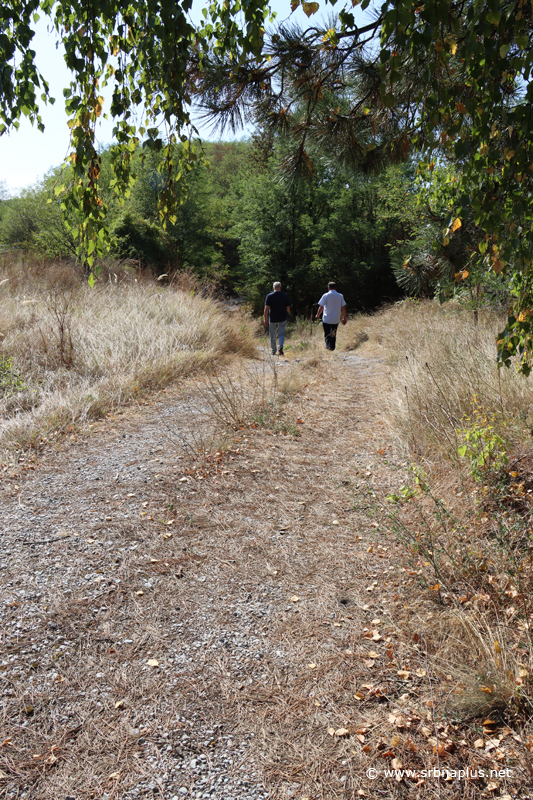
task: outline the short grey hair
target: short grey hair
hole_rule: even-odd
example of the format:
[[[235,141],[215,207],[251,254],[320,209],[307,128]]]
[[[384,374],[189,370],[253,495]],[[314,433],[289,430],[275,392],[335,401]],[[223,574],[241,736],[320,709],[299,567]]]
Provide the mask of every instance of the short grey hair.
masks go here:
[[[277,281],[276,280],[273,284],[273,289],[276,290],[277,288],[281,288],[281,282]]]

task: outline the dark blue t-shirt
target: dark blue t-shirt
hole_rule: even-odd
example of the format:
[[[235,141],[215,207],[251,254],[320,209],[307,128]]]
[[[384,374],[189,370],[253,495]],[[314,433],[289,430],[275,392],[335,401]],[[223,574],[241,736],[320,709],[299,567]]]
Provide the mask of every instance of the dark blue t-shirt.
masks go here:
[[[287,319],[287,307],[290,307],[290,300],[287,294],[282,291],[273,291],[266,296],[265,305],[269,307],[269,321],[273,323],[282,322]]]

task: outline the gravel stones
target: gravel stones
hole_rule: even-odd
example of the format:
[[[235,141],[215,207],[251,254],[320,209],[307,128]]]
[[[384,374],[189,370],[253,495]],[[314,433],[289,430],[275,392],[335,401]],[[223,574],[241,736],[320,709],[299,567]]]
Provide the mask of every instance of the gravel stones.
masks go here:
[[[247,759],[249,743],[232,730],[233,723],[216,721],[217,711],[205,686],[219,679],[219,654],[223,652],[226,673],[239,684],[250,677],[246,659],[263,660],[265,647],[263,637],[256,633],[257,619],[267,619],[273,608],[262,598],[245,600],[237,585],[231,593],[212,592],[217,579],[210,570],[188,569],[183,550],[173,548],[186,569],[186,577],[198,587],[195,608],[181,609],[178,567],[150,574],[150,563],[160,564],[161,539],[158,521],[143,518],[167,513],[168,489],[181,465],[175,451],[163,445],[160,412],[125,433],[94,437],[20,478],[17,498],[3,490],[2,556],[0,574],[5,646],[0,655],[0,680],[7,734],[13,743],[12,762],[21,765],[4,779],[5,798],[76,798],[90,786],[102,786],[100,797],[127,800],[150,797],[177,797],[256,800],[267,796],[258,770]],[[168,421],[180,415],[180,407],[165,406],[161,412]],[[118,755],[125,746],[130,751],[125,763]],[[148,658],[155,658],[159,666],[149,667]],[[221,616],[231,624],[220,627]],[[69,771],[73,784],[68,794]]]

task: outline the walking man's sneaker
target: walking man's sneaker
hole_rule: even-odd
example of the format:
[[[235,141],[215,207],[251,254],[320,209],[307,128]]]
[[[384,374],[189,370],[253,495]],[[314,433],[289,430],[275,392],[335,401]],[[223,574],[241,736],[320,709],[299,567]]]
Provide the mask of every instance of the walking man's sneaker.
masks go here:
[[[277,351],[275,350],[270,351],[272,352],[272,355],[275,355],[273,356],[277,355]]]
[[[284,352],[282,347],[279,347],[278,351],[278,355],[282,356],[283,354],[284,356]]]

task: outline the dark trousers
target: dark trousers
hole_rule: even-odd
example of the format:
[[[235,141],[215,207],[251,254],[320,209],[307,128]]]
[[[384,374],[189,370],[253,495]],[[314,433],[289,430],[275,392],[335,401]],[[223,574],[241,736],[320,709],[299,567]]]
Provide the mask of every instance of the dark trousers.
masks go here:
[[[324,333],[326,349],[333,351],[336,345],[336,334],[339,323],[333,324],[323,322]]]

